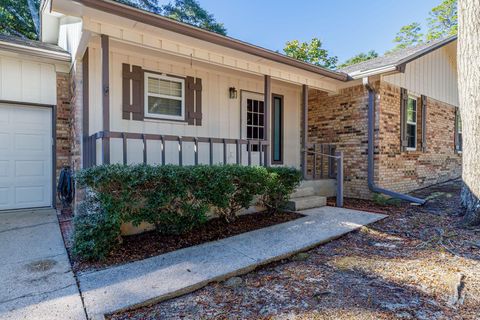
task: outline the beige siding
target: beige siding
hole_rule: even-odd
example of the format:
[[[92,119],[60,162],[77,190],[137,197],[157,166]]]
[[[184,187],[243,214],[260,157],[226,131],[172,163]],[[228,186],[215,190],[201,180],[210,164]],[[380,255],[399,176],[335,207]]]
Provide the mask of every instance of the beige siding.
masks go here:
[[[56,73],[54,65],[30,60],[25,60],[14,57],[0,55],[0,100],[4,100],[28,103],[35,103],[52,105],[56,104]]]
[[[116,42],[111,40],[110,59],[110,95],[111,99],[110,120],[111,131],[119,131],[141,133],[224,138],[240,138],[241,90],[263,93],[263,78],[197,62],[190,63],[184,59]],[[147,70],[182,76],[192,76],[201,78],[203,83],[202,102],[203,113],[202,126],[192,126],[182,122],[146,119],[142,121],[122,120],[122,63],[141,66]],[[300,141],[301,87],[277,81],[272,81],[272,93],[284,95],[285,117],[284,151],[285,165],[300,167]],[[99,45],[97,40],[89,45],[90,55],[90,134],[101,130],[102,123],[101,100],[101,61]],[[129,162],[142,162],[142,146],[140,141],[129,141],[128,154]],[[112,162],[122,162],[122,140],[113,138],[111,152]],[[160,143],[152,141],[148,145],[149,162],[157,164],[160,160]],[[178,155],[176,143],[170,141],[167,145],[167,162],[178,163]],[[193,143],[184,143],[185,155],[183,164],[193,164]],[[208,144],[199,145],[200,162],[208,162]],[[220,162],[223,158],[222,146],[218,145],[215,149],[215,161]],[[228,90],[232,86],[238,89],[238,99],[229,99]],[[229,162],[234,163],[236,156],[233,144],[227,152]],[[246,151],[243,160],[247,162]]]
[[[456,42],[454,42],[407,64],[405,72],[388,75],[382,77],[383,80],[391,84],[401,87],[418,94],[422,94],[435,99],[455,106],[459,106],[458,95],[456,55]]]

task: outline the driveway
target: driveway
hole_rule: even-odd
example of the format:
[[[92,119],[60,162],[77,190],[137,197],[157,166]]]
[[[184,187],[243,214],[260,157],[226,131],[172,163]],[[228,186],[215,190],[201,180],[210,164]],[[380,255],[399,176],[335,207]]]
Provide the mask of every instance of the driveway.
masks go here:
[[[57,220],[56,213],[53,209],[31,209],[27,210],[4,212],[0,213],[0,319],[73,319],[86,320],[85,314],[76,282],[72,272]]]

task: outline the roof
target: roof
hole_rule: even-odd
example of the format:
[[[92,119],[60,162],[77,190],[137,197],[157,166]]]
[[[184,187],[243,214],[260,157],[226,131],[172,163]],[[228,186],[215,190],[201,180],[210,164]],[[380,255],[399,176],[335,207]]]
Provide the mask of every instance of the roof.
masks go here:
[[[66,61],[71,61],[70,54],[59,46],[35,40],[21,38],[13,36],[8,35],[0,34],[0,49],[1,49],[29,54],[36,54],[43,57]]]
[[[298,60],[268,49],[263,48],[231,37],[225,36],[203,29],[146,11],[110,0],[74,0],[74,1],[94,9],[119,16],[156,27],[178,33],[221,46],[257,56],[266,59],[318,74],[323,76],[342,81],[350,80],[348,74],[340,71],[335,71]]]
[[[416,46],[398,50],[380,57],[375,58],[339,69],[339,71],[347,73],[353,77],[368,73],[371,74],[375,74],[393,70],[402,71],[405,65],[406,64],[446,45],[458,39],[456,35],[449,37],[420,44]]]

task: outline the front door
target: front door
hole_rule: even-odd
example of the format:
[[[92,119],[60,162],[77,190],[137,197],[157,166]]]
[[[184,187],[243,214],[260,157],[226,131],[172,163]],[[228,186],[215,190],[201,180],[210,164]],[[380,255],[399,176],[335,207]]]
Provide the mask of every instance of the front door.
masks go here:
[[[266,116],[265,111],[264,98],[264,94],[242,91],[241,96],[241,138],[253,141],[264,140],[266,136],[265,127]],[[263,161],[264,157],[262,153],[262,160],[260,157],[260,149],[258,145],[251,145],[251,159],[252,165],[259,165],[261,160]],[[242,146],[242,162],[247,164],[248,158],[248,146]]]

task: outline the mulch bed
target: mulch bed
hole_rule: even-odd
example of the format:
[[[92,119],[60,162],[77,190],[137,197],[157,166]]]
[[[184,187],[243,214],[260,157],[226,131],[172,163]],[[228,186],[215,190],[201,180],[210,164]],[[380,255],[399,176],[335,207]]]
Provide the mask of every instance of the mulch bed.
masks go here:
[[[219,218],[215,218],[208,221],[203,225],[185,234],[176,236],[163,236],[154,231],[145,232],[141,234],[123,237],[123,242],[106,260],[99,262],[95,262],[79,261],[72,258],[74,272],[101,269],[115,265],[131,262],[144,259],[188,247],[197,245],[208,242],[222,239],[247,232],[294,220],[305,216],[298,213],[290,212],[280,212],[273,214],[265,212],[258,212],[239,216],[234,222],[228,223]]]
[[[304,320],[357,319],[361,320],[382,319],[418,319],[422,320],[439,319],[451,320],[480,319],[480,227],[465,227],[462,223],[462,209],[459,204],[461,181],[453,181],[415,192],[416,196],[430,199],[424,206],[414,206],[407,203],[380,205],[372,201],[345,199],[345,207],[388,214],[387,218],[329,243],[315,248],[300,256],[267,265],[243,276],[233,285],[228,282],[214,283],[192,293],[173,299],[134,310],[114,314],[106,318],[113,320],[226,319],[287,319]]]

